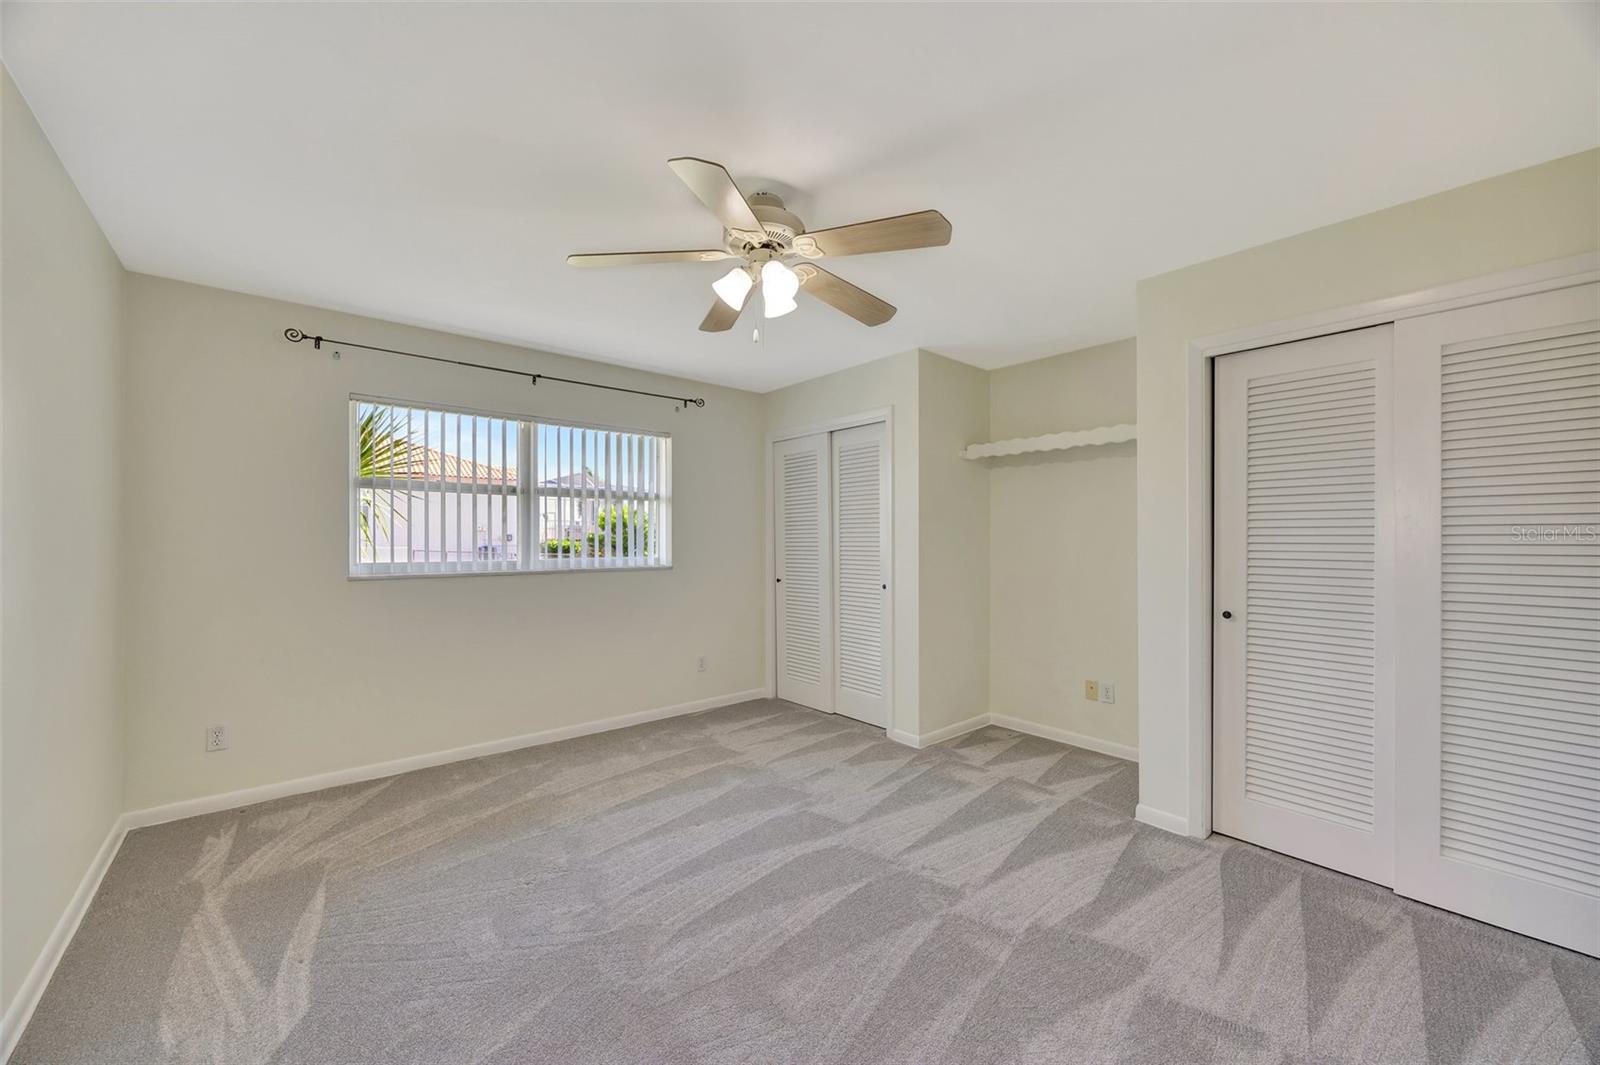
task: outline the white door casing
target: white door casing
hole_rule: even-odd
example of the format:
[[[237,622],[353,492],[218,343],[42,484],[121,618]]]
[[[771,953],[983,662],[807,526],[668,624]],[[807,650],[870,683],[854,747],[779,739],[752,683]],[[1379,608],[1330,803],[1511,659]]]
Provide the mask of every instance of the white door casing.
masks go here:
[[[836,632],[836,696],[834,706],[838,712],[876,726],[889,726],[887,656],[889,525],[889,474],[886,424],[879,422],[832,433],[834,508],[833,554],[835,578]]]
[[[1215,363],[1214,732],[1214,823],[1216,830],[1383,884],[1393,884],[1393,513],[1390,490],[1392,326],[1380,326],[1220,357]]]
[[[776,642],[776,696],[828,713],[834,710],[834,663],[831,492],[829,434],[822,433],[778,441],[773,446]]]
[[[1399,674],[1397,892],[1600,957],[1600,542],[1600,286],[1591,284],[1413,318],[1396,324],[1396,405],[1408,413],[1397,429]]]

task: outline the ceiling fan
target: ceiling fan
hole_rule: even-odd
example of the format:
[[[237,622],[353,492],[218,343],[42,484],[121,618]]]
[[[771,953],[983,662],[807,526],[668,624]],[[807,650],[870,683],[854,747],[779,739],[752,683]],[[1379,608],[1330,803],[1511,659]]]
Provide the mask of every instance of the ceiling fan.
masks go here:
[[[669,159],[669,166],[724,226],[720,249],[576,254],[567,256],[568,265],[579,267],[743,260],[711,285],[717,297],[699,328],[714,333],[732,328],[755,291],[761,291],[765,318],[779,317],[796,309],[795,295],[802,290],[869,326],[881,325],[893,318],[897,308],[814,264],[813,259],[948,245],[952,230],[948,219],[933,209],[810,232],[773,192],[757,192],[745,197],[721,164],[691,157]]]

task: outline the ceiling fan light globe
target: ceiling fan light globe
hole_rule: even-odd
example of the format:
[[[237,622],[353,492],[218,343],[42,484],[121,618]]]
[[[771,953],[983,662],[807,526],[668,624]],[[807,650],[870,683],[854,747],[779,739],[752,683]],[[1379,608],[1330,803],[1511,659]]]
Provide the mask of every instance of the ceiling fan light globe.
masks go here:
[[[794,271],[778,260],[771,260],[762,265],[761,278],[765,317],[770,319],[782,316],[795,310],[797,306],[795,298],[800,286],[800,280]]]
[[[761,279],[763,290],[769,298],[775,297],[779,300],[792,302],[800,286],[800,279],[794,271],[782,262],[773,258],[762,265],[761,272]]]
[[[736,311],[742,309],[744,303],[755,283],[749,272],[743,267],[736,267],[713,283],[712,287],[717,296],[730,308]]]

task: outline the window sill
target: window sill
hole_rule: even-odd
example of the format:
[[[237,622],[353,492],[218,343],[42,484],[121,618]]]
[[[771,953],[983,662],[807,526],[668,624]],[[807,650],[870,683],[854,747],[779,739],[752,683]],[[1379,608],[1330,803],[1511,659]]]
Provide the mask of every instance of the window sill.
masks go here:
[[[625,567],[559,568],[445,571],[435,572],[367,573],[347,573],[347,580],[353,582],[474,577],[531,576],[581,574],[620,574],[670,571],[675,567],[671,564]]]

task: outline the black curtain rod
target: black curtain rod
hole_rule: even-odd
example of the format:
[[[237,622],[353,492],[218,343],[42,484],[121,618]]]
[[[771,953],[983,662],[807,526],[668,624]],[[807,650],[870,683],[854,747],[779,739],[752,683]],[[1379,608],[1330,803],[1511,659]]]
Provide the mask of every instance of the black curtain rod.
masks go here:
[[[678,396],[612,385],[566,378],[540,373],[533,373],[497,366],[438,356],[363,344],[316,335],[309,335],[297,328],[291,327],[284,330],[284,338],[293,343],[311,340],[315,349],[320,350],[324,343],[381,353],[496,372],[529,379],[533,386],[543,380],[674,401],[686,408],[691,406],[703,408],[706,402],[704,398]]]

